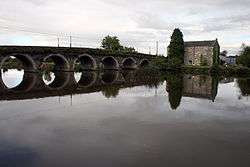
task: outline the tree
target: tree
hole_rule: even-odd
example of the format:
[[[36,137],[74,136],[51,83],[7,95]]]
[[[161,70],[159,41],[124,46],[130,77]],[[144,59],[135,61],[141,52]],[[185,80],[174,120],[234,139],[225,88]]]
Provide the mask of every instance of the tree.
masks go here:
[[[168,47],[168,61],[169,59],[172,65],[175,64],[179,65],[183,64],[184,60],[184,44],[183,35],[179,28],[175,29],[171,37],[170,45]]]
[[[226,59],[228,52],[229,51],[225,50],[221,52],[220,55],[220,65],[224,65],[226,63]]]
[[[237,59],[237,64],[240,64],[247,67],[250,67],[250,46],[247,46],[243,44],[241,48],[240,55]]]
[[[135,48],[131,47],[125,47],[120,44],[120,39],[119,41],[118,37],[114,36],[113,37],[108,35],[108,36],[105,37],[102,41],[101,47],[104,49],[114,51],[118,51],[132,53],[136,52]]]
[[[136,52],[135,48],[131,47],[123,47],[123,49],[121,49],[125,52],[134,53]]]
[[[108,35],[108,36],[105,37],[102,41],[101,47],[108,50],[114,51],[118,51],[122,50],[122,45],[121,47],[120,41],[117,36],[112,37]]]

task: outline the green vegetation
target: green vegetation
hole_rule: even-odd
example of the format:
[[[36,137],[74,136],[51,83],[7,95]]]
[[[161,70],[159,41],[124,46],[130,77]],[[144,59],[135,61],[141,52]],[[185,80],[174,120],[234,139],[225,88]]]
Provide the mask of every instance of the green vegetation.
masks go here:
[[[250,69],[250,46],[247,46],[243,44],[241,50],[240,55],[237,59],[237,64],[240,65],[247,67],[249,67]]]
[[[182,65],[184,61],[184,44],[183,35],[179,28],[175,29],[171,37],[170,45],[168,47],[168,66],[173,67],[177,67]]]
[[[239,87],[241,92],[242,96],[248,96],[250,93],[250,79],[249,78],[245,79],[247,78],[238,78],[237,81]]]
[[[3,63],[1,68],[6,69],[16,69],[20,70],[23,69],[23,63],[18,60],[19,59],[14,58],[10,58],[8,59]]]
[[[220,56],[219,58],[220,52],[220,48],[218,44],[215,48],[214,46],[213,53],[213,66],[219,66],[220,60]],[[219,42],[217,40],[216,38],[216,42]]]
[[[101,47],[106,50],[116,52],[121,52],[134,53],[137,51],[132,47],[128,47],[122,46],[120,43],[120,39],[119,41],[118,37],[114,36],[113,37],[108,35],[108,36],[105,37],[102,41]]]

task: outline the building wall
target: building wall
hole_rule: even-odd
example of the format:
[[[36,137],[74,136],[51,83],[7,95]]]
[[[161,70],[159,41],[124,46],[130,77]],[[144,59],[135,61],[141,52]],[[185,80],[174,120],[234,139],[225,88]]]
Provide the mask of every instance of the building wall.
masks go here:
[[[184,64],[187,65],[201,65],[206,62],[206,63],[208,66],[212,66],[213,64],[213,47],[202,46],[199,46],[195,47],[185,47]]]
[[[191,97],[199,96],[204,97],[211,97],[212,95],[212,77],[208,76],[199,76],[185,75],[183,79],[183,91],[184,95],[189,95]]]

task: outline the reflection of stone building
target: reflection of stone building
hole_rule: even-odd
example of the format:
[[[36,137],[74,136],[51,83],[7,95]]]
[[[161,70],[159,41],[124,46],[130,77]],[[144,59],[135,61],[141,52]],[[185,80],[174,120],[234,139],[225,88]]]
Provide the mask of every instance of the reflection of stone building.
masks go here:
[[[217,94],[217,90],[218,82],[210,76],[201,75],[197,76],[188,75],[184,75],[183,82],[183,96],[190,97],[204,98],[214,100]]]
[[[234,82],[234,78],[230,77],[228,78],[224,78],[221,80],[220,81],[221,84],[225,84]]]
[[[199,65],[207,66],[211,66],[216,63],[218,63],[219,59],[220,48],[217,38],[216,40],[210,41],[195,41],[185,42],[185,47],[184,64],[187,65],[196,65],[201,66]]]

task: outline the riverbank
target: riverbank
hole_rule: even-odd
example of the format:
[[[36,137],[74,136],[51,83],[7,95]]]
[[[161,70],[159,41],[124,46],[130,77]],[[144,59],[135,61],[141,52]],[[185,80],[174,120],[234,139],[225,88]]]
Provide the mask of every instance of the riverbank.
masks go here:
[[[249,76],[250,74],[250,68],[245,67],[241,66],[237,66],[236,65],[232,66],[215,66],[211,67],[207,66],[182,66],[180,69],[181,71],[185,73],[196,74],[208,74],[212,75],[229,76]]]

